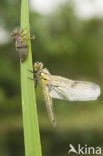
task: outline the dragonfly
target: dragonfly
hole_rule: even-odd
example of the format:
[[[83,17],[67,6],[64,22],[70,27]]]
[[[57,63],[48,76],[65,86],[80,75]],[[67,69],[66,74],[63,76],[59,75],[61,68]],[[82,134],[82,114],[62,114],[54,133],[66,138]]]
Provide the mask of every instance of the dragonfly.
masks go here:
[[[52,98],[61,99],[61,100],[76,101],[83,101],[96,100],[100,95],[100,91],[101,93],[100,87],[96,84],[89,82],[81,81],[77,81],[69,79],[59,76],[51,75],[47,68],[43,68],[43,63],[41,62],[35,62],[33,66],[33,71],[30,71],[34,74],[35,86],[36,88],[38,81],[39,81],[42,87],[43,92],[45,101],[48,114],[51,121],[54,127],[56,127],[56,123],[54,111],[53,106]]]

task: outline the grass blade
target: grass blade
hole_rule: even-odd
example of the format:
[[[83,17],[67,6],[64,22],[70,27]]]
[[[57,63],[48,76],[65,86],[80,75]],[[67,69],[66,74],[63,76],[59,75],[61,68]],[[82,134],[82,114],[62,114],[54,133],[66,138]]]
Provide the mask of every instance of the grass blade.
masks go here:
[[[30,40],[27,40],[26,42],[28,45],[28,56],[25,62],[24,63],[20,63],[21,71],[21,85],[22,101],[22,105],[23,119],[24,135],[25,151],[25,155],[28,156],[42,156],[41,150],[40,137],[38,123],[37,110],[36,106],[36,102],[34,90],[34,81],[32,81],[27,77],[33,78],[33,74],[27,70],[33,70],[32,67],[32,62],[31,45]],[[28,4],[28,0],[21,0],[21,28],[24,29],[24,33],[28,32],[29,26],[29,13]]]

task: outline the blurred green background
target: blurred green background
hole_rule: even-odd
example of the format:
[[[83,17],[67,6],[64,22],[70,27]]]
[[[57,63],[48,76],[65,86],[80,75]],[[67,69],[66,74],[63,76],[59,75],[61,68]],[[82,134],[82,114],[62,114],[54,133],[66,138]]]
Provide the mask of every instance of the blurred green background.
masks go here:
[[[49,70],[53,75],[58,75],[72,79],[79,80],[83,80],[92,82],[96,83],[100,85],[102,91],[103,75],[103,19],[94,17],[95,18],[81,20],[75,13],[74,8],[74,4],[69,1],[63,4],[58,8],[54,10],[51,14],[46,15],[42,15],[34,11],[30,11],[30,15],[31,33],[36,35],[36,39],[32,44],[33,62],[38,61],[42,61]],[[20,1],[18,0],[12,1],[8,0],[4,0],[0,2],[0,24],[1,32],[5,31],[7,35],[4,41],[0,43],[0,156],[24,156],[24,147],[23,132],[22,117],[21,100],[20,77],[20,64],[18,56],[15,49],[14,44],[10,36],[10,32],[15,28],[20,25]],[[95,147],[99,146],[103,148],[103,108],[102,93],[97,101],[79,102],[72,102],[57,100],[55,99],[53,100],[56,117],[57,126],[55,130],[52,126],[50,122],[46,111],[45,104],[40,86],[38,86],[36,90],[36,94],[38,114],[42,147],[43,155],[48,156],[68,156],[69,144],[73,144],[76,149],[78,144],[91,146]]]

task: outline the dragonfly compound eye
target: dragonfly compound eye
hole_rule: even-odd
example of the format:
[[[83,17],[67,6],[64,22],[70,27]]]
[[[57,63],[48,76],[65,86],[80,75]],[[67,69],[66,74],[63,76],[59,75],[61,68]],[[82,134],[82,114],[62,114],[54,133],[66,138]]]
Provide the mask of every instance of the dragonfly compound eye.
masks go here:
[[[34,71],[38,71],[42,69],[43,67],[43,63],[39,62],[35,62],[37,63],[34,63]]]

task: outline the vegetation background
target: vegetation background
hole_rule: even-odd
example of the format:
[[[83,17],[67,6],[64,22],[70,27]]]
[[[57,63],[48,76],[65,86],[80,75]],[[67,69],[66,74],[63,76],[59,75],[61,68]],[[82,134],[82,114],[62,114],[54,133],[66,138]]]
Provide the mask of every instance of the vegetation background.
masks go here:
[[[82,80],[94,82],[100,85],[102,91],[103,75],[103,19],[95,17],[90,19],[85,20],[81,20],[75,13],[74,8],[74,4],[69,1],[62,5],[49,15],[42,15],[36,12],[30,11],[30,15],[31,33],[36,35],[36,39],[32,44],[33,62],[38,61],[42,61],[49,70],[53,75],[58,75],[72,79],[78,80]],[[20,65],[18,56],[15,50],[14,44],[10,36],[10,32],[15,28],[20,25],[20,1],[18,0],[12,1],[8,0],[4,0],[0,2],[0,29],[5,30],[8,35],[4,41],[0,40],[1,41],[0,46],[0,156],[24,156],[24,147],[23,132],[22,119],[21,100],[20,77]],[[69,144],[73,144],[76,148],[78,144],[91,146],[95,147],[99,146],[103,148],[103,108],[102,93],[97,101],[79,102],[72,102],[57,100],[55,99],[53,100],[56,117],[57,124],[57,128],[53,129],[49,121],[48,116],[46,110],[41,88],[40,89],[40,85],[36,90],[37,104],[41,139],[43,155],[48,156],[68,156]]]

